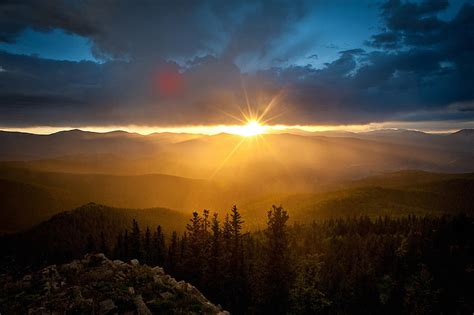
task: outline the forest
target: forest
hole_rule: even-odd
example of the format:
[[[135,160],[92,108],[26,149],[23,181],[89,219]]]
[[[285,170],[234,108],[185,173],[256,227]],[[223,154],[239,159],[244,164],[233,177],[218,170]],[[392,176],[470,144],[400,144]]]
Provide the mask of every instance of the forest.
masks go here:
[[[166,272],[174,277],[195,284],[213,303],[220,304],[233,314],[381,314],[398,314],[402,313],[423,314],[435,313],[456,314],[467,313],[474,308],[472,292],[469,288],[473,281],[474,219],[464,215],[383,217],[373,218],[358,216],[318,221],[306,224],[288,223],[289,213],[281,207],[273,206],[267,216],[267,226],[263,229],[247,233],[245,220],[235,205],[229,213],[222,217],[207,210],[193,213],[183,233],[165,233],[160,225],[154,227],[142,226],[135,220],[113,240],[109,239],[107,230],[84,236],[86,245],[74,254],[79,256],[89,252],[103,252],[110,258],[128,261],[136,258],[143,264],[163,266]],[[65,258],[56,255],[62,251],[55,251],[56,256],[41,258],[51,263]],[[22,258],[28,261],[28,253]]]

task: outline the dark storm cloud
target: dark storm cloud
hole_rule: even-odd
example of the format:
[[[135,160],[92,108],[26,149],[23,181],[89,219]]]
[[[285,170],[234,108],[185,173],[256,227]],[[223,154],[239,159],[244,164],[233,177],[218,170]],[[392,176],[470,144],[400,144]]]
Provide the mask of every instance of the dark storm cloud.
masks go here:
[[[293,124],[338,123],[360,123],[389,120],[474,119],[472,108],[474,63],[473,59],[474,5],[465,4],[450,20],[441,20],[437,15],[448,7],[447,1],[402,2],[394,0],[384,3],[380,8],[383,30],[369,39],[365,48],[358,47],[340,52],[336,59],[322,67],[288,65],[288,49],[278,57],[273,50],[279,39],[295,31],[296,25],[310,16],[311,10],[318,10],[317,2],[271,1],[145,1],[138,4],[134,1],[50,1],[4,1],[0,8],[0,41],[13,42],[23,30],[29,28],[44,31],[60,29],[89,38],[95,54],[104,63],[47,60],[35,57],[0,53],[0,125],[96,125],[145,124],[150,125],[236,123],[222,112],[236,114],[245,101],[242,85],[246,87],[251,100],[257,105],[266,103],[275,95],[282,91],[277,110],[285,114],[271,122]],[[165,93],[157,87],[163,73],[177,74],[170,93]],[[256,60],[257,68],[245,74],[235,63],[240,57]],[[258,68],[259,61],[269,54],[276,60],[286,60],[270,68]],[[319,51],[311,49],[312,57]]]
[[[290,23],[303,16],[303,2],[286,0],[270,1],[222,1],[214,0],[192,1],[155,1],[149,0],[137,2],[128,0],[104,1],[85,0],[79,1],[47,0],[49,1],[25,0],[4,3],[0,12],[1,40],[12,42],[19,33],[27,27],[46,31],[56,28],[87,37],[93,41],[95,53],[100,57],[155,58],[183,56],[187,57],[202,53],[215,53],[224,51],[232,57],[244,51],[264,53],[267,44],[287,28]]]

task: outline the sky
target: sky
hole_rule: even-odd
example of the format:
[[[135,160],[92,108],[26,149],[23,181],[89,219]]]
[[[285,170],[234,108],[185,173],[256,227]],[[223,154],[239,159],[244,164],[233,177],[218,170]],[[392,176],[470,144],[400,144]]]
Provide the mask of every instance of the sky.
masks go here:
[[[3,1],[0,5],[0,128],[11,130],[60,130],[66,128],[148,130],[181,130],[241,124],[244,116],[261,117],[266,124],[282,126],[303,126],[308,130],[385,128],[406,128],[430,131],[454,130],[474,127],[474,0],[381,1],[377,0],[321,1],[317,0],[229,1],[205,0],[182,1],[120,0],[101,1],[47,0]]]

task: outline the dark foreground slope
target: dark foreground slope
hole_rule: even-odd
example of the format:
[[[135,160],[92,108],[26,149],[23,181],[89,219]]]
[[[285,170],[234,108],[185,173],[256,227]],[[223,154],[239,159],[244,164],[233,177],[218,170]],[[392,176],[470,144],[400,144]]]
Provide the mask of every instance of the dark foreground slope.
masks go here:
[[[213,202],[221,198],[222,192],[210,181],[200,180],[157,174],[130,176],[122,176],[98,174],[78,174],[41,172],[25,169],[4,167],[0,167],[0,232],[16,232],[30,228],[50,218],[55,214],[92,202],[123,208],[145,208],[160,207],[174,209],[189,213],[192,209],[205,207],[212,208],[216,206]]]
[[[103,254],[87,255],[83,260],[75,260],[67,264],[58,266],[54,265],[45,268],[39,271],[16,278],[12,275],[2,275],[0,282],[0,314],[101,314],[123,314],[129,312],[133,314],[229,314],[210,302],[193,286],[183,281],[178,282],[173,278],[165,274],[162,268],[158,267],[152,268],[145,265],[140,265],[137,260],[132,260],[130,264],[117,260],[113,261],[109,260]]]
[[[22,261],[37,265],[41,265],[49,261],[62,262],[79,257],[86,251],[88,243],[92,242],[98,246],[103,238],[106,246],[111,252],[115,244],[118,233],[126,229],[131,230],[133,220],[137,220],[141,227],[148,227],[154,232],[159,224],[165,233],[169,234],[173,231],[182,231],[188,219],[185,215],[169,209],[161,208],[139,209],[126,209],[110,207],[93,203],[89,203],[73,210],[60,213],[48,220],[22,233],[4,236],[2,240],[6,254],[13,253]]]
[[[245,233],[251,220],[234,209],[231,223],[224,220],[213,221],[211,230],[205,212],[201,215],[195,214],[186,233],[178,233],[160,242],[149,244],[150,235],[143,225],[134,227],[127,238],[116,238],[118,251],[112,251],[109,257],[126,261],[136,257],[141,261],[165,267],[171,276],[193,283],[210,299],[236,314],[275,314],[274,309],[297,314],[466,314],[472,310],[473,256],[473,217],[464,215],[378,217],[373,219],[366,216],[341,218],[287,225],[288,214],[280,208],[274,208],[265,230]],[[44,266],[65,261],[58,254],[72,252],[79,249],[68,243],[70,239],[87,233],[76,233],[75,218],[80,221],[84,216],[73,216],[67,220],[56,220],[53,225],[44,224],[41,230],[49,236],[42,241],[13,247],[18,252],[29,253],[37,251],[46,255],[45,248],[50,248],[49,257],[45,256],[43,261],[25,254],[23,263],[14,256],[4,257],[2,276],[8,284],[0,294],[9,297],[12,281],[4,275],[23,274],[32,265],[40,264]],[[85,282],[79,283],[100,287],[100,290],[115,292],[115,287],[99,281]],[[103,234],[99,223],[88,223],[94,227],[95,236]],[[18,299],[28,298],[28,294],[17,291]],[[107,220],[108,216],[92,216],[96,221]],[[32,233],[34,229],[28,234],[32,241],[41,234]],[[142,294],[144,302],[151,301]],[[86,249],[82,246],[82,254],[75,257],[81,257]],[[97,205],[87,205],[94,210]],[[141,281],[140,275],[136,275],[137,281]],[[108,300],[104,305],[112,305]]]
[[[13,180],[0,179],[0,233],[9,233],[27,229],[43,221],[48,219],[53,215],[57,213],[74,207],[74,202],[72,196],[64,189],[26,183]]]

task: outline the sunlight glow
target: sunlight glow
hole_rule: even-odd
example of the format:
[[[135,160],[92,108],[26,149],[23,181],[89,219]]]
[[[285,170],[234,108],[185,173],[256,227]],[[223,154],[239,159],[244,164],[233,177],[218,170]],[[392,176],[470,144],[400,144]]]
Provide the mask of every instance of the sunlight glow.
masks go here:
[[[199,125],[177,126],[152,126],[130,125],[94,126],[69,126],[46,126],[22,127],[0,126],[0,131],[20,132],[45,135],[73,129],[78,129],[91,132],[104,133],[120,130],[132,133],[147,135],[159,133],[174,133],[204,135],[215,135],[220,133],[239,134],[240,130],[245,126],[241,125]],[[457,122],[456,128],[449,122],[404,122],[394,121],[396,122],[374,123],[354,125],[262,125],[265,129],[264,133],[268,134],[308,132],[313,133],[332,131],[354,132],[355,133],[384,129],[404,129],[422,131],[428,133],[450,133],[465,129],[474,128],[474,122],[470,121],[466,122]]]
[[[235,130],[230,130],[230,132],[241,136],[248,137],[259,135],[265,133],[268,128],[267,126],[261,125],[258,121],[254,120],[250,120],[246,125],[240,126],[235,126],[233,129]]]

